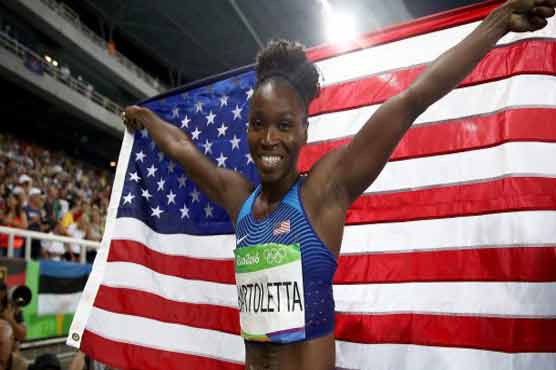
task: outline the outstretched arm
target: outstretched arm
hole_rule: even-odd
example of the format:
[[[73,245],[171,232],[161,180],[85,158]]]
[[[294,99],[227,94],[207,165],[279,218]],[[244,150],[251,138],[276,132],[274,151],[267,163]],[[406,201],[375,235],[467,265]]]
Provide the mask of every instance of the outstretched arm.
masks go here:
[[[137,129],[146,128],[159,149],[175,161],[179,162],[189,176],[210,199],[223,207],[234,221],[244,200],[248,197],[252,189],[251,183],[237,172],[218,167],[199,150],[185,133],[178,128],[164,121],[147,108],[136,106],[131,106],[126,108],[122,116],[124,123],[131,132]]]
[[[386,163],[392,152],[414,120],[432,104],[456,87],[472,70],[485,55],[495,46],[497,41],[509,31],[519,32],[534,31],[542,28],[547,24],[546,18],[553,16],[556,0],[511,0],[495,10],[465,39],[439,57],[406,91],[384,103],[366,123],[349,144],[336,152],[331,154],[315,167],[314,172],[336,174],[331,181],[337,182],[332,187],[339,196],[343,207],[347,208],[376,178]]]

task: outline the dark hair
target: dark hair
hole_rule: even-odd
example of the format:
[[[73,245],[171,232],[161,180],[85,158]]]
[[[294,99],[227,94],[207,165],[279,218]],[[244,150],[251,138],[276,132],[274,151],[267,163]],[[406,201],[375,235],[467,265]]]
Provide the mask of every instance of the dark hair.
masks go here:
[[[257,78],[256,85],[257,87],[266,80],[273,77],[280,77],[286,80],[292,85],[302,98],[307,108],[310,103],[319,93],[320,88],[319,73],[315,65],[307,59],[304,50],[304,46],[297,42],[279,39],[270,41],[265,48],[258,52],[256,62],[256,74]]]

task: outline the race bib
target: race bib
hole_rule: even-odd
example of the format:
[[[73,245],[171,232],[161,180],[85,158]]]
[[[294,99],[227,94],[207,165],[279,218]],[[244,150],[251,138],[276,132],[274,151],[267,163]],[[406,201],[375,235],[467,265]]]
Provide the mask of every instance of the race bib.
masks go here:
[[[241,334],[246,340],[285,343],[303,340],[305,336],[305,322],[303,281],[300,244],[286,245],[269,243],[235,249],[235,267],[240,315]]]

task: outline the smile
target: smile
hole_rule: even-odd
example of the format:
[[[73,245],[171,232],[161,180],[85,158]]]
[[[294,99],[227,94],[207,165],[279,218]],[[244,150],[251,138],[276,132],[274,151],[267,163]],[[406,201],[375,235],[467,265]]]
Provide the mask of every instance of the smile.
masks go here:
[[[279,162],[283,160],[283,156],[273,155],[262,155],[264,156],[260,156],[261,162],[265,167],[269,167],[270,168],[278,166]]]

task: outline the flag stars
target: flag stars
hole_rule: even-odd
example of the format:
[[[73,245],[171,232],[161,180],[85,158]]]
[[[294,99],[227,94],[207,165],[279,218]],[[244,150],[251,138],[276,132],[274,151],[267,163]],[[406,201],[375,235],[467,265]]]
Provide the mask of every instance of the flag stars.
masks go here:
[[[192,203],[199,202],[200,202],[200,192],[195,189],[189,194],[192,198]]]
[[[199,101],[195,105],[195,112],[203,112],[203,103]]]
[[[173,204],[175,204],[176,193],[175,195],[171,189],[170,192],[166,195],[167,199],[167,203],[168,205]]]
[[[135,153],[136,157],[136,159],[134,160],[141,162],[141,163],[143,162],[145,157],[146,157],[145,153],[141,150],[140,152]]]
[[[142,193],[141,196],[145,198],[148,202],[152,196],[149,192],[148,189],[142,189]]]
[[[239,144],[241,140],[238,138],[237,138],[235,134],[231,140],[228,141],[232,144],[232,152],[236,147],[239,151]]]
[[[189,126],[189,122],[190,124],[191,120],[188,116],[189,115],[185,115],[185,116],[181,122],[181,124],[180,128],[188,128]]]
[[[221,152],[219,157],[216,158],[217,162],[217,166],[220,167],[226,167],[225,164],[225,163],[228,158],[229,157],[225,157],[222,152]]]
[[[204,144],[201,145],[204,147],[204,153],[205,155],[209,153],[213,154],[212,153],[212,145],[214,144],[207,139]]]
[[[181,208],[179,210],[181,214],[181,219],[185,218],[186,216],[189,220],[190,216],[189,215],[189,208],[188,208],[185,203],[184,206]]]
[[[148,172],[147,177],[154,177],[157,170],[158,170],[155,166],[154,168],[154,164],[152,165],[148,168],[147,169]]]
[[[214,217],[213,216],[213,212],[214,208],[209,204],[211,203],[207,203],[207,205],[204,209],[205,213],[205,217],[208,218]]]
[[[152,214],[151,212],[151,216],[156,217],[160,219],[160,215],[164,212],[158,205],[156,208],[151,208]]]
[[[162,177],[157,183],[157,189],[158,191],[162,191],[164,190],[165,182],[166,182]]]
[[[247,163],[246,163],[247,165],[251,163],[255,163],[254,162],[250,153],[246,153],[248,154],[245,154],[245,156],[247,159]]]
[[[179,184],[179,188],[185,187],[186,185],[186,179],[185,175],[182,174],[178,179],[177,178]]]
[[[204,117],[207,119],[207,126],[211,124],[214,124],[214,120],[216,116],[211,110],[208,115]]]
[[[220,107],[223,107],[228,105],[228,99],[229,97],[225,95],[221,97],[220,98]]]
[[[158,156],[159,162],[162,162],[164,158],[164,153],[160,152],[159,151]]]
[[[226,132],[228,128],[228,126],[226,126],[224,122],[223,122],[221,126],[217,128],[218,133],[218,137],[227,135],[226,134]]]
[[[170,161],[168,165],[168,171],[169,173],[173,173],[175,168],[175,162],[171,161]]]
[[[194,131],[192,133],[191,131],[192,139],[193,140],[198,140],[200,135],[203,132],[196,127]]]
[[[140,130],[141,134],[142,137],[145,138],[148,136],[148,131],[145,127],[144,129]]]
[[[253,88],[250,88],[249,90],[245,92],[246,96],[246,99],[249,100],[252,96],[254,92]]]
[[[132,202],[135,197],[131,192],[127,192],[129,193],[125,196],[124,197],[123,204],[132,204]]]
[[[238,119],[242,119],[241,118],[242,107],[241,109],[237,104],[235,108],[233,111],[232,111],[234,115],[234,120]]]
[[[138,182],[140,181],[140,177],[138,176],[137,172],[132,172],[134,173],[130,173],[130,181]]]
[[[174,107],[174,110],[173,108],[171,118],[179,118],[179,109],[178,107]]]

